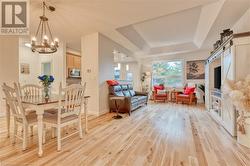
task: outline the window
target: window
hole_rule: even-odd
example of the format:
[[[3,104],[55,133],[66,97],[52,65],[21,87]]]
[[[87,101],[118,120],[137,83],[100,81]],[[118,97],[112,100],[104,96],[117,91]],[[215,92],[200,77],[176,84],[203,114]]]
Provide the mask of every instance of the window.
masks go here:
[[[159,62],[153,63],[152,68],[153,76],[152,80],[152,84],[155,85],[163,84],[167,87],[182,87],[183,85],[183,62],[181,61],[173,61],[169,62],[163,61],[165,62]]]
[[[126,75],[126,80],[128,81],[132,81],[133,79],[133,74],[130,72],[129,71]]]
[[[42,74],[45,75],[51,75],[51,69],[52,65],[51,62],[46,62],[42,63]]]
[[[120,73],[121,65],[122,64],[118,63],[117,67],[114,67],[114,79],[116,80],[120,80]]]

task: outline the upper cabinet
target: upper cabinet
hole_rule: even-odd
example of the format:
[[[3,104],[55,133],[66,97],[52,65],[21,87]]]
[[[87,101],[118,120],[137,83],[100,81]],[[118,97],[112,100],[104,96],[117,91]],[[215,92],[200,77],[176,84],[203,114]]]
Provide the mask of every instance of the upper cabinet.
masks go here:
[[[80,56],[69,53],[67,53],[67,66],[68,70],[70,68],[78,69],[81,69],[81,57]]]

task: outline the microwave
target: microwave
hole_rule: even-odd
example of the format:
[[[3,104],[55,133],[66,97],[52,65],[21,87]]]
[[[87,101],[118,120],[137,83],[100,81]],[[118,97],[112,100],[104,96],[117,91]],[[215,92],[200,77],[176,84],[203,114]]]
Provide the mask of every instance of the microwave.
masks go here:
[[[78,69],[72,68],[74,69],[69,69],[69,73],[68,74],[70,78],[81,78],[81,73],[80,69]]]

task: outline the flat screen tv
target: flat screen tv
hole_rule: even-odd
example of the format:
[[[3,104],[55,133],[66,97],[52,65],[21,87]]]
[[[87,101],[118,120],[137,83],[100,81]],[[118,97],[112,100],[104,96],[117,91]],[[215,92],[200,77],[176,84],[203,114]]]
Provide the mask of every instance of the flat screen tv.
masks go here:
[[[221,66],[217,67],[214,69],[214,88],[217,89],[221,89]]]

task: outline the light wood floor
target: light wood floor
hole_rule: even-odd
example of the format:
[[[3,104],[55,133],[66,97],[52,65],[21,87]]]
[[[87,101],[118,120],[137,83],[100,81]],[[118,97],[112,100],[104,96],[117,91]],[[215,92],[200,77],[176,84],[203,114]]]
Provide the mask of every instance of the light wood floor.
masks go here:
[[[127,116],[120,120],[112,120],[113,114],[109,114],[90,120],[90,131],[81,141],[77,135],[63,141],[61,153],[56,151],[56,139],[51,139],[48,134],[47,142],[44,146],[44,155],[41,159],[37,155],[37,139],[36,134],[30,138],[29,149],[22,152],[20,142],[14,145],[11,144],[11,139],[6,138],[5,125],[5,120],[0,118],[0,166],[5,165],[15,165],[19,166],[26,165],[40,165],[63,166],[86,165],[90,166],[115,165],[119,166],[128,165],[133,165],[137,166],[146,165],[159,166],[157,165],[170,166],[207,166],[215,166],[219,165],[224,166],[250,166],[250,150],[237,144],[235,140],[221,127],[214,122],[201,106],[193,106],[170,104],[151,104],[136,111],[129,117]]]

